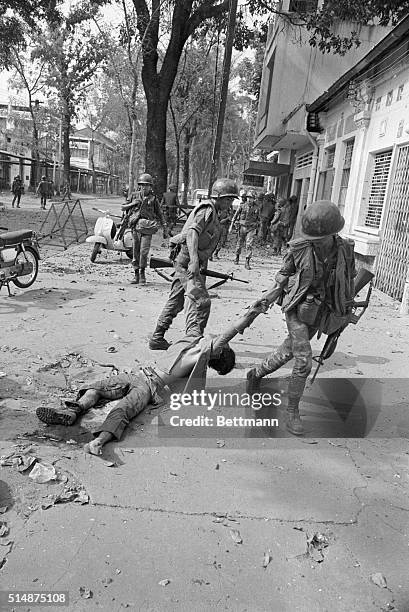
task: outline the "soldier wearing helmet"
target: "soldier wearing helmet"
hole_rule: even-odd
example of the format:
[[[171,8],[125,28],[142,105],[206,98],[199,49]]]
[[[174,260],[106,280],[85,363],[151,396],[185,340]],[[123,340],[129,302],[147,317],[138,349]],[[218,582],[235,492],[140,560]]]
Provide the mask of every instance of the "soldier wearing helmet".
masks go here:
[[[40,195],[40,205],[41,209],[45,210],[46,206],[47,198],[49,195],[49,184],[46,176],[45,175],[41,177],[41,180],[38,185],[35,193]]]
[[[205,279],[200,271],[206,268],[209,259],[218,244],[220,233],[219,211],[228,210],[235,198],[239,197],[237,185],[231,180],[227,178],[222,178],[215,181],[211,191],[211,199],[203,201],[192,210],[180,234],[173,237],[170,242],[171,250],[171,257],[174,262],[175,271],[170,294],[167,302],[159,317],[155,330],[149,343],[149,347],[153,350],[165,350],[170,346],[164,335],[179,312],[185,309],[186,327],[192,330],[192,323],[199,335],[203,334],[210,312],[210,299],[205,284]]]
[[[244,245],[246,246],[245,268],[250,270],[250,260],[252,255],[254,242],[260,217],[260,209],[257,200],[257,194],[254,190],[247,193],[245,201],[242,196],[242,201],[234,215],[229,230],[229,234],[233,229],[234,224],[238,221],[238,232],[236,250],[236,256],[235,263],[239,265],[239,259],[241,251]]]
[[[177,185],[173,184],[170,184],[167,191],[163,195],[161,204],[164,214],[168,229],[169,235],[172,236],[172,230],[176,223],[177,217],[177,210],[180,203],[177,194]]]
[[[127,211],[127,222],[132,231],[133,239],[133,254],[132,265],[134,269],[134,280],[130,282],[133,284],[146,284],[146,280],[145,271],[153,234],[157,232],[160,224],[163,228],[165,237],[167,232],[167,228],[158,199],[156,197],[153,190],[153,180],[151,175],[147,173],[142,173],[138,179],[138,189],[122,207],[122,211]]]
[[[331,334],[348,322],[353,298],[353,280],[356,275],[354,257],[354,243],[350,240],[341,238],[338,234],[344,226],[344,220],[335,204],[324,199],[313,203],[307,208],[301,220],[302,234],[289,242],[289,249],[285,257],[281,268],[276,276],[276,283],[272,289],[281,293],[281,302],[289,334],[282,344],[258,366],[247,372],[248,391],[255,391],[263,377],[278,370],[294,357],[294,364],[288,387],[287,428],[293,435],[299,435],[304,432],[299,413],[299,405],[312,364],[312,354],[310,341],[316,333]]]

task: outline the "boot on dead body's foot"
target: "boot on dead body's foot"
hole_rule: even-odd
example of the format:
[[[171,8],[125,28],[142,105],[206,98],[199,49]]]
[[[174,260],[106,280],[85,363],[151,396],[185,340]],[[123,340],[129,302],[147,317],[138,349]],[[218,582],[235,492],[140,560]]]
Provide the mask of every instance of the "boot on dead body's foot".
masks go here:
[[[140,283],[141,285],[145,285],[146,283],[145,270],[143,267],[140,271]]]
[[[171,344],[164,338],[164,334],[168,330],[160,326],[157,326],[152,336],[149,341],[149,348],[152,350],[167,350]]]
[[[134,279],[129,282],[132,284],[139,284],[140,280],[139,271],[139,269],[135,269],[134,272]]]
[[[40,406],[36,411],[38,418],[43,422],[47,424],[68,426],[73,425],[79,416],[84,413],[84,408],[75,401],[65,401],[65,408],[56,408],[45,406]]]
[[[250,264],[250,257],[246,257],[245,264],[245,269],[249,270],[251,269]]]

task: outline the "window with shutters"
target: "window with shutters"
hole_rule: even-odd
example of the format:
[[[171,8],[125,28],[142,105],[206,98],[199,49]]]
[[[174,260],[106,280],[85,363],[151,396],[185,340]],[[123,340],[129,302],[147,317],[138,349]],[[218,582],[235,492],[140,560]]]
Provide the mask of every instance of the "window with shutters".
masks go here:
[[[354,139],[353,139],[346,142],[345,145],[344,157],[342,173],[341,178],[340,188],[338,202],[338,206],[340,210],[341,214],[343,214],[348,187],[351,169],[352,156],[353,152],[354,144]]]
[[[301,169],[306,167],[311,166],[312,162],[313,152],[309,152],[297,156],[296,161],[296,166],[295,164],[296,169]]]
[[[325,150],[325,156],[323,162],[324,170],[320,172],[319,176],[318,191],[318,199],[331,200],[332,189],[334,178],[335,170],[334,165],[335,151],[335,147],[330,147]]]
[[[389,174],[391,165],[392,150],[388,150],[374,155],[374,162],[368,201],[368,205],[365,217],[364,225],[368,227],[379,228],[385,201]]]

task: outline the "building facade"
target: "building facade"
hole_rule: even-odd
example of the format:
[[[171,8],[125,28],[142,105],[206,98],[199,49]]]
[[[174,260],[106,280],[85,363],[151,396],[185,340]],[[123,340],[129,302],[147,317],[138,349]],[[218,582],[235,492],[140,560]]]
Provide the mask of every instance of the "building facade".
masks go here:
[[[310,179],[314,181],[314,198],[330,199],[338,205],[346,220],[345,231],[355,242],[357,260],[375,272],[375,285],[382,291],[405,304],[408,300],[409,273],[409,16],[399,24],[369,53],[308,107],[317,131],[316,140],[319,151],[315,177],[311,172]]]

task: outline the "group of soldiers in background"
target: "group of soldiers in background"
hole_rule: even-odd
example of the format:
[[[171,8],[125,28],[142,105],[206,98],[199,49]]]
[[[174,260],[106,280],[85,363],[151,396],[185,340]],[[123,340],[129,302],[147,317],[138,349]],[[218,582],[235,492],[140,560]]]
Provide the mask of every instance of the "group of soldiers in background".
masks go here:
[[[55,188],[53,180],[45,175],[43,175],[36,189],[35,194],[40,196],[40,208],[44,211],[46,208],[47,200],[53,198],[55,193]],[[24,192],[24,184],[19,175],[15,176],[11,187],[11,191],[13,195],[12,209],[16,203],[16,208],[20,208],[21,197]],[[69,184],[65,182],[62,187],[60,192],[63,200],[72,198]]]

